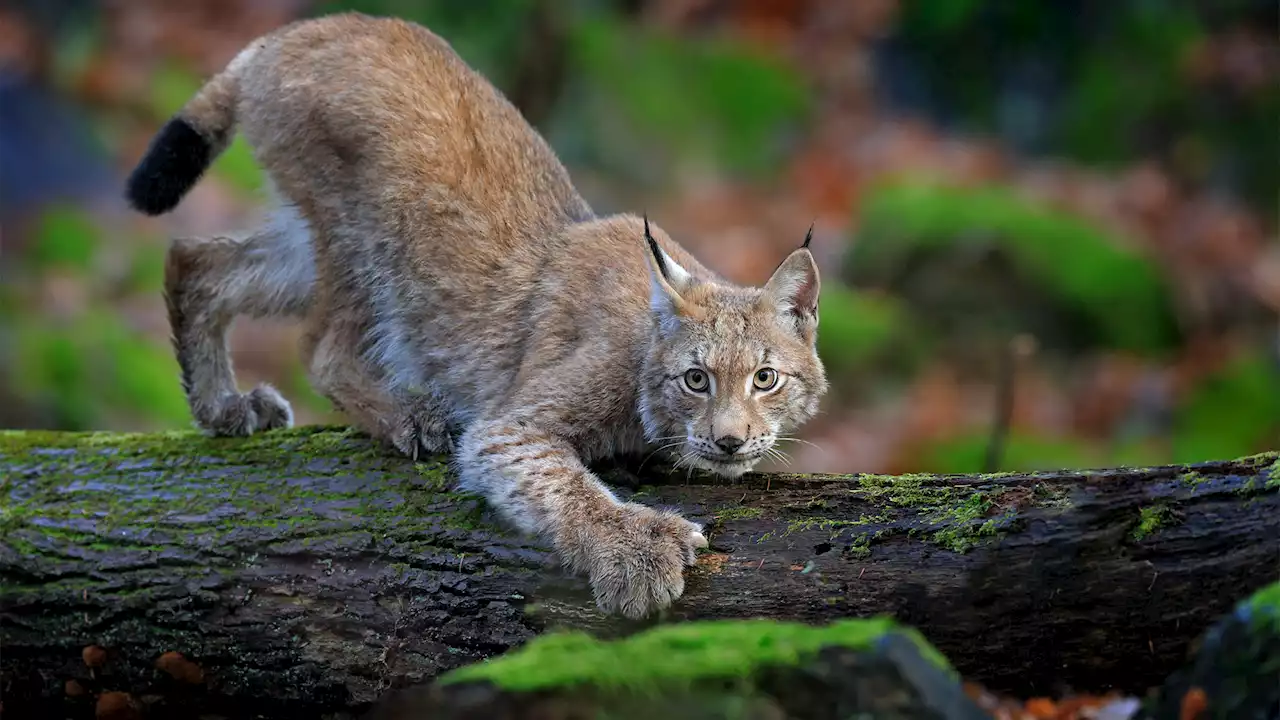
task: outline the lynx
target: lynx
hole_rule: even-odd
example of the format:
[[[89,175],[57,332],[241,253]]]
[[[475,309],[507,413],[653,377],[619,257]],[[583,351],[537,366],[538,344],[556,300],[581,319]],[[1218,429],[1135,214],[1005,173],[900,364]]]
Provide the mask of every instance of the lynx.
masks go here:
[[[814,415],[828,384],[815,348],[820,277],[805,239],[762,287],[736,287],[713,274],[646,218],[629,215],[597,217],[575,188],[554,152],[504,96],[425,27],[394,19],[340,13],[287,25],[251,43],[161,128],[127,182],[127,199],[139,211],[155,216],[173,209],[240,129],[280,200],[271,220],[244,238],[174,239],[166,256],[165,295],[182,382],[197,426],[214,435],[241,436],[293,424],[290,405],[269,385],[238,391],[227,349],[226,330],[237,316],[297,318],[304,326],[301,351],[310,382],[359,428],[410,456],[451,451],[462,489],[481,493],[507,521],[550,542],[565,566],[588,577],[601,609],[637,618],[668,606],[684,592],[684,571],[707,541],[700,527],[677,514],[619,500],[587,467],[615,454],[662,450],[684,464],[734,479],[754,466],[784,434]]]

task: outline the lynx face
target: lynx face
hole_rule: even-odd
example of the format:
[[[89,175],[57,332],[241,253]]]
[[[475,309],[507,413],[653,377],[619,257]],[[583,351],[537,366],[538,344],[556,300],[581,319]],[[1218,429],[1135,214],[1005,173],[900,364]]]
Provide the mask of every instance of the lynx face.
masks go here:
[[[824,369],[815,349],[819,274],[806,245],[790,254],[763,288],[741,288],[696,281],[651,241],[653,264],[651,303],[654,327],[640,407],[649,440],[673,453],[681,465],[697,467],[728,477],[738,477],[770,454],[780,436],[790,432],[814,415],[827,386]]]

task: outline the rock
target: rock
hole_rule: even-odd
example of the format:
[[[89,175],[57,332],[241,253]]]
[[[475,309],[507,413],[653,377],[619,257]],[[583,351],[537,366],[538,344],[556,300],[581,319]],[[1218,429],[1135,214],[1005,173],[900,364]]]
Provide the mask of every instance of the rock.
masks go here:
[[[874,717],[880,720],[977,720],[988,717],[966,695],[946,660],[916,632],[884,619],[846,620],[820,627],[764,620],[693,622],[656,628],[620,641],[598,641],[583,633],[557,633],[544,636],[505,656],[454,671],[435,683],[391,694],[368,715],[366,720],[408,720],[421,718],[514,720],[592,718],[688,720],[732,717],[757,719]]]
[[[1187,665],[1173,674],[1148,704],[1143,717],[1152,719],[1177,718],[1184,720],[1274,720],[1280,717],[1280,582],[1275,582],[1258,591],[1207,631]]]

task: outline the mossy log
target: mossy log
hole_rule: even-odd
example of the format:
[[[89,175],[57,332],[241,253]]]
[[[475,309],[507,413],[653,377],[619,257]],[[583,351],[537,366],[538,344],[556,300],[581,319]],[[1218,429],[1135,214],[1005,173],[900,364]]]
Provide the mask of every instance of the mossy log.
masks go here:
[[[617,637],[662,621],[762,617],[811,623],[886,613],[921,630],[963,675],[1002,690],[1049,694],[1062,687],[1140,692],[1158,684],[1185,659],[1189,643],[1237,600],[1280,576],[1280,453],[1178,467],[973,476],[749,475],[733,485],[636,461],[601,471],[625,498],[679,509],[707,526],[711,546],[689,574],[685,596],[663,617],[635,624],[599,614],[583,581],[560,572],[546,548],[499,525],[477,498],[453,492],[442,460],[411,464],[342,429],[302,428],[233,441],[183,433],[151,435],[0,433],[0,693],[8,711],[61,700],[68,678],[143,696],[168,693],[176,680],[154,668],[161,654],[175,650],[199,666],[187,693],[207,709],[279,708],[295,714],[362,707],[392,687],[415,684],[517,645],[552,626]],[[90,644],[107,649],[90,678],[80,651]]]
[[[985,720],[990,716],[967,694],[946,660],[914,631],[883,619],[847,620],[820,627],[765,620],[705,621],[663,626],[620,640],[605,643],[578,632],[546,635],[503,657],[450,672],[432,684],[389,693],[365,720],[543,720],[547,718],[609,718],[617,720],[705,720],[709,718],[808,718],[812,720],[859,717],[889,720]]]

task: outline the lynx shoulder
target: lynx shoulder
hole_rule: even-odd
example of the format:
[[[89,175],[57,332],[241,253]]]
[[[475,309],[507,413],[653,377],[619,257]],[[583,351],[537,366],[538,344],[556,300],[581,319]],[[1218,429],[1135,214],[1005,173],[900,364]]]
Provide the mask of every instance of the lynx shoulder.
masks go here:
[[[280,201],[271,219],[243,238],[175,239],[167,257],[165,295],[184,386],[197,425],[215,435],[243,435],[291,424],[290,405],[270,386],[238,390],[225,344],[228,326],[238,315],[296,317],[305,327],[301,350],[311,383],[361,428],[411,456],[452,450],[462,486],[482,493],[513,524],[549,540],[569,567],[588,576],[601,608],[637,617],[668,605],[683,593],[683,570],[706,541],[699,527],[677,515],[618,500],[586,467],[591,460],[618,452],[661,449],[683,463],[734,478],[754,466],[788,433],[813,415],[828,384],[815,349],[820,278],[805,240],[761,287],[735,287],[705,268],[661,230],[635,215],[596,217],[549,146],[493,86],[464,63],[443,40],[421,26],[393,19],[344,14],[297,22],[251,43],[162,129],[128,180],[127,197],[139,211],[158,215],[174,208],[239,129],[253,149]]]

